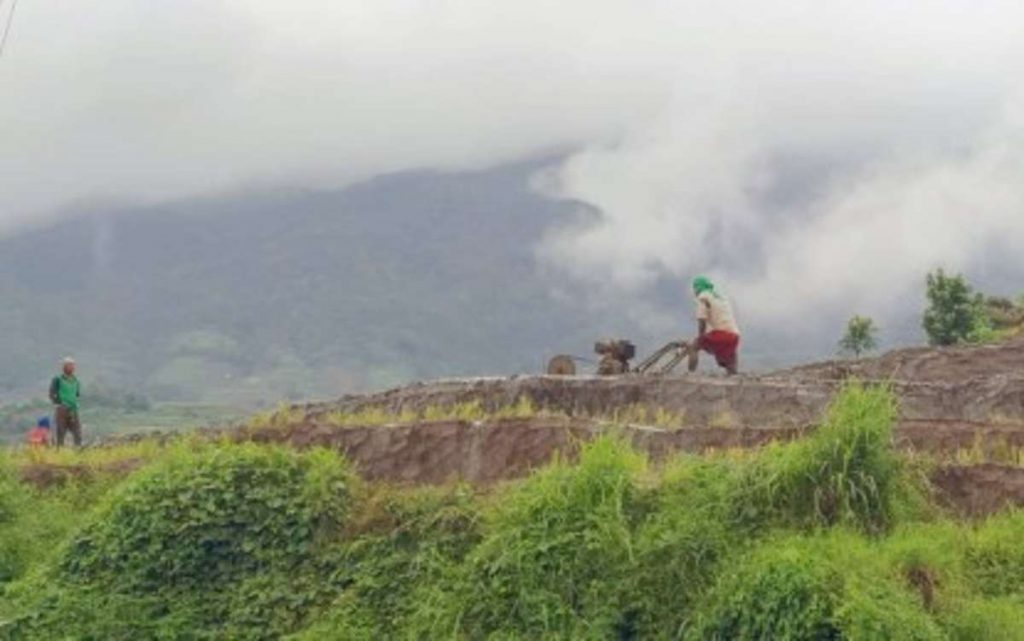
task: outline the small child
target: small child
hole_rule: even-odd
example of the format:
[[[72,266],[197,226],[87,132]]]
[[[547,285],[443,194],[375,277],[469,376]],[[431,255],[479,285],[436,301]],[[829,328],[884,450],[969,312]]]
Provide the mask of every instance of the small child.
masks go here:
[[[35,447],[47,447],[50,443],[50,420],[47,415],[38,419],[36,427],[29,432],[28,439],[29,445]]]

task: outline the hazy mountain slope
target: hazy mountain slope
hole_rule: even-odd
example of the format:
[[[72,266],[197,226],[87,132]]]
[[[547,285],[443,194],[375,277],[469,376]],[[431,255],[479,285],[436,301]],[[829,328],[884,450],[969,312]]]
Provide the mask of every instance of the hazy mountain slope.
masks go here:
[[[682,279],[664,277],[646,290],[629,294],[591,284],[576,286],[561,273],[544,271],[534,256],[540,240],[553,229],[578,222],[580,206],[544,198],[529,189],[529,177],[544,164],[536,162],[465,173],[412,172],[382,177],[339,191],[264,190],[145,208],[102,208],[73,212],[63,221],[0,238],[0,399],[40,393],[60,356],[70,352],[80,357],[85,378],[144,392],[156,399],[275,402],[283,397],[325,396],[438,376],[537,372],[553,352],[587,353],[594,338],[617,335],[635,339],[642,355],[666,341],[692,333],[692,305]],[[747,313],[743,300],[734,300],[743,330],[742,366],[746,369],[779,367],[832,355],[842,328],[842,320],[808,317],[806,323],[772,325]],[[919,340],[920,300],[907,300],[882,327],[882,341],[887,348]],[[985,290],[999,274],[986,272]]]
[[[582,307],[553,299],[551,281],[534,265],[533,248],[545,229],[572,210],[571,206],[546,200],[527,189],[530,164],[488,172],[464,174],[413,173],[380,178],[339,192],[270,193],[179,203],[146,210],[98,212],[0,240],[0,298],[7,302],[0,311],[0,384],[9,391],[43,380],[61,354],[74,353],[84,360],[85,371],[168,397],[201,397],[221,386],[273,398],[291,394],[323,394],[421,376],[534,371],[550,351],[587,345],[595,331],[608,331],[609,318],[592,318]]]

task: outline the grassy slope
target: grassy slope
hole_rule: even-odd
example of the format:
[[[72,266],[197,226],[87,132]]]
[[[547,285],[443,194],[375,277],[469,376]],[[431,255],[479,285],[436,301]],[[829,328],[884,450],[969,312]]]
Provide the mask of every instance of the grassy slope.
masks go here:
[[[192,428],[231,423],[242,419],[249,413],[235,407],[187,403],[155,403],[143,408],[135,409],[107,406],[85,406],[82,412],[83,434],[87,441],[118,434],[186,430]],[[0,443],[19,443],[24,441],[30,428],[40,416],[52,416],[52,409],[46,401],[34,401],[0,408]]]
[[[890,450],[893,399],[887,391],[850,387],[838,398],[824,427],[806,440],[742,456],[680,457],[658,469],[611,436],[588,445],[578,465],[557,462],[527,479],[484,492],[462,487],[403,489],[358,483],[337,455],[251,446],[184,442],[164,450],[148,444],[81,454],[78,462],[101,468],[119,457],[149,459],[150,464],[125,479],[95,476],[89,484],[35,492],[18,483],[13,473],[27,454],[9,455],[0,468],[0,575],[7,581],[0,602],[0,632],[21,639],[77,638],[256,639],[289,636],[299,639],[1021,639],[1024,608],[1024,513],[1005,513],[977,526],[947,520],[931,506],[913,468]]]

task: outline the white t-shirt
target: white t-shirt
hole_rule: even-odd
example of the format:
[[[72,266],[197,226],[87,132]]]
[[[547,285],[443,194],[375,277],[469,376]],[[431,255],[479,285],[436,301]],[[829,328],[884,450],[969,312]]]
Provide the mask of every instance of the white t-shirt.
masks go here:
[[[740,331],[737,324],[730,304],[725,298],[706,291],[697,295],[697,319],[707,321],[707,331],[725,331],[739,335]]]

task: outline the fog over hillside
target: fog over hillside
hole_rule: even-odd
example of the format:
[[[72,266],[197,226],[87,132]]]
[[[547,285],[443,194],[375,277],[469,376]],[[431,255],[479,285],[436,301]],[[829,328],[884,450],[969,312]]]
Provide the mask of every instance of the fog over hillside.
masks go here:
[[[111,0],[101,3],[21,3],[0,63],[0,229],[4,235],[3,381],[9,390],[40,379],[63,350],[104,361],[103,374],[175,397],[226,387],[296,395],[381,384],[414,376],[532,370],[549,350],[585,351],[594,333],[615,332],[658,343],[690,312],[678,290],[695,272],[708,272],[735,298],[746,333],[746,362],[765,367],[829,353],[844,320],[854,313],[875,316],[889,345],[916,339],[924,272],[942,265],[999,294],[1024,290],[1024,7],[1008,0],[829,3],[590,1],[504,3],[269,1]]]
[[[342,191],[281,191],[184,201],[143,209],[100,209],[0,241],[0,291],[7,304],[0,312],[4,385],[12,389],[44,378],[62,352],[75,352],[91,375],[140,388],[160,398],[214,397],[227,388],[236,396],[269,398],[332,394],[430,376],[537,371],[552,350],[587,347],[593,333],[630,329],[607,314],[592,315],[553,289],[533,259],[534,248],[545,228],[568,210],[565,205],[535,195],[525,187],[531,166],[513,166],[500,171],[460,175],[413,173],[380,178]]]
[[[437,376],[535,373],[555,353],[567,352],[587,357],[593,340],[607,335],[634,338],[643,354],[666,341],[693,333],[692,308],[682,280],[663,277],[640,292],[621,290],[612,281],[585,286],[552,265],[545,244],[562,229],[595,220],[598,215],[580,203],[548,199],[530,188],[531,178],[559,161],[548,159],[481,172],[455,173],[414,172],[380,178],[340,191],[276,191],[183,201],[145,208],[101,208],[0,240],[0,360],[6,394],[40,390],[61,354],[76,353],[89,377],[165,399],[249,402],[338,394]],[[747,301],[737,296],[736,303],[745,334],[744,365],[760,369],[830,355],[841,327],[818,321],[781,325],[746,311]],[[918,339],[919,300],[910,298],[892,310],[881,337],[888,346]]]

